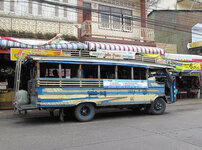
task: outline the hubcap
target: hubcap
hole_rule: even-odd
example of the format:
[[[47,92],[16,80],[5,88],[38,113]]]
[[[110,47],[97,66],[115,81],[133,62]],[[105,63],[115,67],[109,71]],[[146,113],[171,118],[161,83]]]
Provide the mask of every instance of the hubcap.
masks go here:
[[[83,116],[88,116],[90,112],[90,111],[89,107],[85,106],[83,106],[80,111],[80,114]]]

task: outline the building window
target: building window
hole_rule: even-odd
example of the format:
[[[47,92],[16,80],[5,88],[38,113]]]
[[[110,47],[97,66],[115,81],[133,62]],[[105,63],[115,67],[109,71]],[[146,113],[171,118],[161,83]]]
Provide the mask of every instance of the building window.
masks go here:
[[[123,29],[125,31],[132,31],[132,11],[131,10],[123,9],[122,8],[123,22],[123,26],[124,24]]]
[[[32,0],[29,0],[29,5],[28,3],[29,7],[29,11],[28,9],[30,15],[31,14],[32,14],[33,9]]]
[[[55,6],[55,16],[58,17],[59,15],[59,7],[57,6]],[[55,0],[57,2],[60,0]]]
[[[42,13],[42,3],[40,2],[38,2],[38,15],[40,15],[41,17]]]
[[[132,17],[130,16],[123,16],[123,26],[124,24],[123,29],[125,31],[132,31]]]
[[[3,11],[4,9],[4,0],[0,1],[0,11]]]
[[[67,7],[64,7],[64,17],[67,17]],[[63,3],[67,4],[68,2],[68,0],[63,0]]]
[[[122,28],[122,20],[121,9],[120,8],[116,8],[112,7],[111,10],[111,17],[112,29],[117,30],[121,30]]]
[[[14,12],[14,1],[10,1],[10,11],[13,12]]]
[[[126,32],[132,31],[132,10],[123,9],[119,8],[106,6],[102,5],[99,5],[99,13],[100,11],[99,18],[99,22],[100,22],[99,26],[100,28],[116,30],[123,31],[128,31]]]
[[[109,23],[110,25],[110,7],[101,5],[99,5],[99,11],[101,12],[99,16],[101,16],[99,18],[99,22],[101,22],[100,27],[101,28],[109,29],[110,28]]]

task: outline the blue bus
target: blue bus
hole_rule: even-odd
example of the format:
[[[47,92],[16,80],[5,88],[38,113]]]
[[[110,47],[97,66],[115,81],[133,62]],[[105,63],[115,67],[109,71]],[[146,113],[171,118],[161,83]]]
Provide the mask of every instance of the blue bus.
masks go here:
[[[25,111],[33,109],[42,109],[50,111],[51,116],[55,110],[59,110],[59,116],[60,120],[64,120],[64,115],[71,114],[75,116],[76,120],[81,121],[88,121],[93,119],[95,115],[95,109],[109,107],[126,108],[134,110],[142,110],[157,115],[163,114],[166,108],[166,103],[172,103],[176,101],[176,97],[175,80],[170,75],[168,70],[173,68],[167,65],[131,60],[116,60],[96,58],[68,57],[66,56],[28,56],[24,62],[18,62],[16,68],[15,92],[14,101],[15,108],[19,111]]]

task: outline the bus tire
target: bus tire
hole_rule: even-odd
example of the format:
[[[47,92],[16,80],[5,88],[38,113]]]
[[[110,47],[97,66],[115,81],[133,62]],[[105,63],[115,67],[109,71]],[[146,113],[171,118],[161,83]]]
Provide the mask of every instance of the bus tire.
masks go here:
[[[76,107],[74,111],[74,113],[76,120],[83,122],[89,121],[93,119],[95,115],[95,108],[93,104],[89,103],[83,103],[77,106]]]
[[[159,115],[163,114],[166,108],[166,104],[163,98],[157,98],[150,106],[149,112],[154,115]]]

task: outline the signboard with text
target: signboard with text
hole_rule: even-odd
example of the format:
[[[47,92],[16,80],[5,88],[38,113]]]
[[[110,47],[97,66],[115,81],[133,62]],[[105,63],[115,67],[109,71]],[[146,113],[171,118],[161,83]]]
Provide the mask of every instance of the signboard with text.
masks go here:
[[[200,62],[185,62],[172,60],[168,60],[168,61],[167,63],[172,66],[175,66],[174,71],[183,72],[199,72],[200,74],[201,70],[201,67]]]
[[[148,84],[147,80],[123,80],[109,79],[105,79],[104,78],[103,83],[104,88],[148,88]]]
[[[97,56],[95,57],[100,58],[115,59],[135,59],[135,53],[127,52],[123,51],[125,52],[112,51],[102,50],[98,50],[96,51],[92,51],[90,52],[90,56]]]
[[[11,60],[16,61],[17,61],[18,57],[20,52],[22,52],[22,54],[25,58],[27,55],[42,55],[57,56],[65,56],[65,53],[60,51],[61,50],[48,50],[32,49],[25,49],[15,48],[11,48],[10,57]]]

